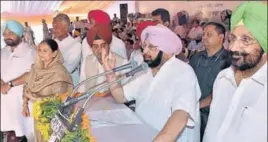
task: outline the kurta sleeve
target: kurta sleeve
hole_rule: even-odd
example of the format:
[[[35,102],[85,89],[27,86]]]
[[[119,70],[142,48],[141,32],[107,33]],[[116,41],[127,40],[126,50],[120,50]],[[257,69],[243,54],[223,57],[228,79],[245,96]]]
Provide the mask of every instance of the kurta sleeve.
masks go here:
[[[182,80],[186,80],[184,81],[177,81],[179,84],[176,85],[178,86],[174,96],[173,95],[172,104],[172,109],[173,113],[175,110],[182,110],[188,113],[189,114],[189,118],[187,124],[187,126],[195,126],[195,123],[198,121],[199,117],[199,99],[201,95],[201,93],[197,79],[195,76],[193,71],[192,70],[189,74],[188,73],[180,76],[183,76],[179,79]]]

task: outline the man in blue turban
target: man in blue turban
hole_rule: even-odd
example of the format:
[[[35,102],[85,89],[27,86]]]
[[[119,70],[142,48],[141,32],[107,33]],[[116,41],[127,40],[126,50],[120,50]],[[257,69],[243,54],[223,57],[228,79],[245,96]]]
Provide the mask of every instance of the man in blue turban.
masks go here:
[[[7,38],[4,38],[4,40],[7,46],[11,46],[11,47],[19,45],[20,41],[21,42],[24,30],[23,26],[19,22],[12,20],[5,22],[4,30],[4,34],[3,36]]]
[[[22,24],[16,21],[7,21],[3,28],[3,35],[6,46],[1,51],[1,108],[1,132],[7,133],[7,141],[10,142],[15,141],[20,141],[23,136],[26,136],[29,141],[31,141],[32,134],[33,130],[32,120],[29,118],[25,118],[21,115],[23,103],[22,105],[22,100],[24,79],[30,70],[31,66],[34,61],[35,53],[34,49],[26,43],[22,41],[23,32],[24,30]]]

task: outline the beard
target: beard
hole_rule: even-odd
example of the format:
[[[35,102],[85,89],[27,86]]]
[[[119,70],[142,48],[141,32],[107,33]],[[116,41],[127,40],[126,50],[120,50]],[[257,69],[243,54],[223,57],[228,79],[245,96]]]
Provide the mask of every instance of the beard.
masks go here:
[[[144,62],[146,62],[150,68],[154,68],[160,65],[162,60],[163,54],[162,50],[161,52],[160,50],[157,56],[154,60],[150,59],[146,59],[144,56]]]
[[[14,40],[12,39],[6,39],[4,40],[6,44],[7,45],[12,47],[15,46],[19,45],[21,41],[20,38],[18,38]]]
[[[250,54],[245,52],[229,51],[230,55],[231,63],[236,69],[243,71],[254,68],[260,61],[262,57],[263,53],[264,55],[264,51],[262,48],[262,50],[258,52],[255,54]]]

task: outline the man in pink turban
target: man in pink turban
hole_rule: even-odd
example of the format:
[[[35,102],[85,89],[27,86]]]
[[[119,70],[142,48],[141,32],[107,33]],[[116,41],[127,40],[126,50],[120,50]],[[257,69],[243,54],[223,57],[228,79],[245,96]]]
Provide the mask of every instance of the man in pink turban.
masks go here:
[[[144,61],[148,64],[151,69],[140,73],[135,80],[133,80],[122,86],[121,84],[116,84],[110,87],[111,94],[118,103],[123,103],[136,100],[136,113],[147,123],[154,128],[159,131],[158,135],[154,138],[153,142],[164,142],[177,141],[198,142],[200,133],[199,110],[199,99],[201,94],[197,78],[191,66],[175,57],[175,55],[181,52],[182,48],[182,43],[178,36],[169,29],[160,24],[156,26],[149,26],[144,29],[141,34],[141,38],[143,51]],[[104,59],[103,64],[105,69],[108,70],[112,69],[114,63],[112,59]],[[116,80],[117,78],[114,73],[107,76],[107,81],[110,82]]]

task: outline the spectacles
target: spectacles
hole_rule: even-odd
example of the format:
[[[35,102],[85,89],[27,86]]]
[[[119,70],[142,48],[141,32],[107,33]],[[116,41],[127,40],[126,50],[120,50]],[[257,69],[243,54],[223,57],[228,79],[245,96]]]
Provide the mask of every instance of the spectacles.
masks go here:
[[[244,36],[246,35],[239,37],[232,35],[230,35],[228,38],[228,40],[229,44],[233,44],[236,40],[238,40],[243,43],[244,46],[247,46],[258,43],[258,41],[257,40],[252,38],[248,36]]]
[[[142,44],[141,48],[142,46],[142,49],[148,48],[151,49],[156,49],[158,47],[150,44],[149,45],[145,44]]]

